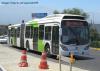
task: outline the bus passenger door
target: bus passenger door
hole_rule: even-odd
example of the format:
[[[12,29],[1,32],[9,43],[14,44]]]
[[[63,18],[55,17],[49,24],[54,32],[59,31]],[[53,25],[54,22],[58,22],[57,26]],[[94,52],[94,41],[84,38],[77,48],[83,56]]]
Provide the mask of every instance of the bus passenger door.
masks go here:
[[[20,31],[20,47],[23,48],[24,48],[24,32],[25,24],[21,24]]]
[[[38,27],[34,27],[33,30],[33,50],[38,50]]]
[[[17,36],[16,29],[14,29],[14,30],[14,46],[16,46],[17,42],[16,41],[17,37],[16,34]]]
[[[53,54],[58,54],[59,52],[59,26],[53,26],[52,31],[52,50]]]

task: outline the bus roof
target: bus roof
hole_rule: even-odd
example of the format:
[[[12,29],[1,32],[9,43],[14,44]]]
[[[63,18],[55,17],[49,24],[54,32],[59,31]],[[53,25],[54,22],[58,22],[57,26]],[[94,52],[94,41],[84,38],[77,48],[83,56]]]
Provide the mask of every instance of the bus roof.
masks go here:
[[[40,19],[34,19],[25,23],[26,24],[30,24],[30,22],[38,21],[36,22],[40,23],[53,22],[59,22],[60,24],[61,20],[65,19],[64,20],[66,19],[71,20],[75,19],[76,20],[76,16],[78,21],[80,18],[83,19],[86,17],[79,15],[67,14],[53,14],[55,15],[50,15]],[[16,27],[22,25],[20,24],[16,24],[8,26],[8,28],[11,27]],[[69,17],[71,18],[66,18]],[[74,16],[75,18],[73,18]]]
[[[80,15],[68,14],[56,14],[52,15],[46,16],[46,18],[53,17],[58,17],[69,16],[76,16],[85,17],[81,15]]]
[[[39,23],[48,22],[61,22],[61,20],[66,19],[71,20],[75,19],[76,20],[80,20],[78,19],[84,20],[85,17],[80,15],[67,14],[53,14],[55,15],[50,15],[43,18],[39,20]]]
[[[14,25],[9,25],[8,28],[14,27],[15,28],[21,25],[19,24],[12,24]]]

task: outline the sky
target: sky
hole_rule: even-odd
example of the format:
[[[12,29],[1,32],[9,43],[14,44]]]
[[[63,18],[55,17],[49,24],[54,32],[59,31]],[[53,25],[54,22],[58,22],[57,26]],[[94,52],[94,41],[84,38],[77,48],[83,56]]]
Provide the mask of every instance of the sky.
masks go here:
[[[100,19],[99,21],[100,15],[100,0],[0,0],[0,24],[15,24],[22,23],[20,22],[24,19],[26,21],[28,21],[32,19],[31,14],[32,13],[42,13],[47,12],[49,14],[53,14],[51,13],[55,10],[62,11],[64,9],[73,8],[77,8],[82,9],[90,15],[90,16],[89,20],[94,19],[94,21],[96,24],[100,24]],[[23,4],[26,2],[31,3],[29,4]],[[4,4],[5,2],[9,4]],[[11,3],[14,2],[15,2],[15,4]],[[22,5],[21,2],[24,2]],[[32,3],[33,2],[35,3]]]

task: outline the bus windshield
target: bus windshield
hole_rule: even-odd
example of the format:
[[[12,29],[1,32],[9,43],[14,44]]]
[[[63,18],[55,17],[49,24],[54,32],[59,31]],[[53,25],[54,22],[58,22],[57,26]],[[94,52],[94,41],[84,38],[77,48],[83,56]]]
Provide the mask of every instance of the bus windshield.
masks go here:
[[[87,44],[89,41],[89,34],[88,23],[86,21],[82,21],[70,20],[65,20],[67,21],[63,20],[61,24],[62,31],[61,42],[64,44],[68,45],[72,44],[81,45]]]

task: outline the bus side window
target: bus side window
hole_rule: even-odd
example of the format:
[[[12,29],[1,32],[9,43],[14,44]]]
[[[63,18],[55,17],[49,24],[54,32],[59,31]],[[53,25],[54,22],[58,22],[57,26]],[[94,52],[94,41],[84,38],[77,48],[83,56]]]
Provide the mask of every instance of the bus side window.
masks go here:
[[[30,38],[34,37],[33,36],[33,28],[34,27],[30,26]]]
[[[44,25],[40,25],[39,28],[39,39],[41,39],[41,41],[44,37]]]
[[[45,29],[45,40],[51,40],[51,26],[46,26]]]
[[[20,27],[18,27],[17,30],[17,37],[21,36],[20,35]]]
[[[30,26],[26,26],[25,35],[26,38],[30,38]]]
[[[15,29],[11,28],[11,37],[15,36],[14,35],[14,30]]]

